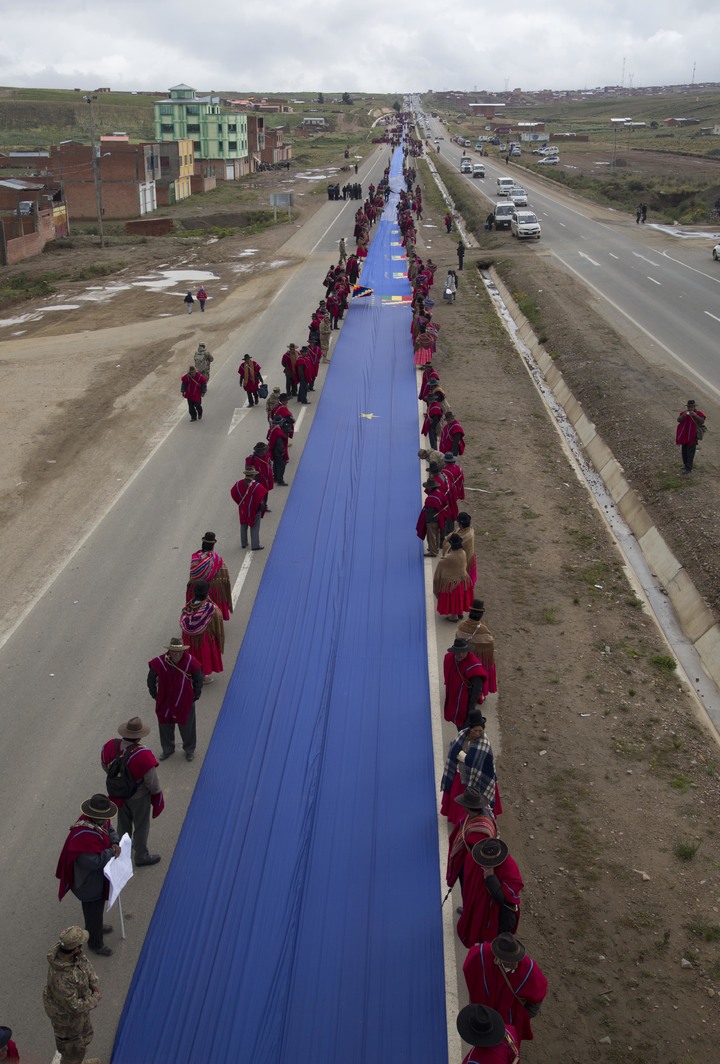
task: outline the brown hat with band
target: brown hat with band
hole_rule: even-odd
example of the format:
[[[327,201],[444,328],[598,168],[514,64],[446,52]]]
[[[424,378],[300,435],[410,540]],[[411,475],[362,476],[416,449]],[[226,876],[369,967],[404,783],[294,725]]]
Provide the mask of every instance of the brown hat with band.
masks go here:
[[[474,846],[472,850],[472,856],[475,862],[482,867],[487,868],[494,868],[502,864],[507,857],[509,852],[507,844],[499,838],[490,838],[481,841]]]
[[[118,727],[118,734],[122,737],[131,740],[138,740],[148,735],[151,730],[149,726],[144,725],[140,717],[137,716],[132,718]]]
[[[515,966],[526,956],[526,950],[523,944],[508,932],[502,932],[492,941],[491,948],[494,955],[502,964]]]
[[[94,794],[91,798],[82,803],[81,808],[83,814],[86,818],[103,821],[108,820],[117,814],[118,808],[116,804],[104,794]]]

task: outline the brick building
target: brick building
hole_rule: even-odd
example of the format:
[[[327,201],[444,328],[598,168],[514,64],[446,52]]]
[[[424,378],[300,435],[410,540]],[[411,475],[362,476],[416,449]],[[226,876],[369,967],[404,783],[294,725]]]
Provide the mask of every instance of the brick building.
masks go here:
[[[159,144],[134,144],[117,142],[110,145],[102,144],[98,150],[98,161],[103,214],[104,219],[136,217],[155,210],[157,206],[156,182],[161,175]],[[97,204],[92,159],[92,147],[78,142],[67,141],[51,148],[51,171],[63,190],[71,219],[97,219]]]

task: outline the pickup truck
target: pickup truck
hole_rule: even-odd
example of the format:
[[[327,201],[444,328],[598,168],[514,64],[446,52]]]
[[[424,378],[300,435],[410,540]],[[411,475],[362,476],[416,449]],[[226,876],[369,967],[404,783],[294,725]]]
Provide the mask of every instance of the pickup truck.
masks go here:
[[[472,174],[472,165],[470,159],[462,158],[460,165],[460,170],[461,174]]]

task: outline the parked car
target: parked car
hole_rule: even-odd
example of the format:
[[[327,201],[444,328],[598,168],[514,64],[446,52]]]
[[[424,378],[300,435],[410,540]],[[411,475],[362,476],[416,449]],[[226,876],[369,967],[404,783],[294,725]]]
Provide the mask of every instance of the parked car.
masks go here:
[[[515,211],[514,205],[510,202],[496,202],[494,209],[494,224],[495,230],[507,229],[511,227],[512,217]]]
[[[539,160],[538,161],[538,165],[557,165],[560,161],[559,156],[555,155],[546,156]]]
[[[510,228],[512,235],[520,239],[540,239],[541,235],[541,226],[535,214],[529,211],[521,210],[515,210],[512,215]]]
[[[545,153],[545,146],[541,146],[543,147],[539,147],[532,150],[532,154],[535,155],[544,155]]]
[[[718,244],[713,247],[712,254],[713,259],[716,261],[720,260],[720,244]]]
[[[516,186],[511,188],[509,194],[511,200],[516,207],[524,207],[528,205],[528,197],[526,192],[523,188]]]

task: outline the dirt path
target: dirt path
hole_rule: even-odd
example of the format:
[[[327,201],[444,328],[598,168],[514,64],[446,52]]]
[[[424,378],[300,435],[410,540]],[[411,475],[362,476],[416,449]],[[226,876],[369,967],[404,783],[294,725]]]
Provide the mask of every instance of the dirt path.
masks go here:
[[[570,1064],[699,1064],[716,1056],[720,978],[716,942],[720,936],[720,884],[717,846],[720,755],[675,677],[662,666],[666,650],[626,582],[616,551],[561,452],[543,406],[489,306],[468,255],[456,306],[436,308],[442,328],[438,365],[445,386],[470,441],[464,464],[476,527],[482,593],[498,648],[503,753],[499,769],[505,808],[501,826],[526,880],[520,936],[550,978],[551,992],[522,1060]],[[3,482],[1,525],[6,542],[21,543],[23,559],[5,581],[7,612],[29,596],[149,451],[155,431],[177,406],[177,371],[202,336],[210,346],[221,346],[245,296],[260,297],[251,275],[233,273],[243,249],[258,248],[254,261],[277,262],[281,229],[226,247],[235,257],[163,263],[167,267],[211,269],[228,289],[205,316],[158,318],[158,293],[134,295],[28,324],[25,336],[3,343],[4,403],[0,436],[10,475]],[[667,417],[685,397],[677,381],[656,381],[649,390],[646,375],[567,278],[549,275],[546,263],[526,255],[511,277],[516,289],[548,292],[541,311],[564,373],[613,448],[627,442],[622,459],[630,476],[645,476],[658,497],[644,499],[675,519],[681,557],[710,585],[716,563],[698,545],[698,526],[718,526],[708,452],[701,453],[697,479],[659,488],[652,464],[661,453],[669,477],[676,461]],[[433,258],[443,267],[454,264],[454,241],[433,228]],[[587,313],[570,315],[565,308],[581,298]]]

